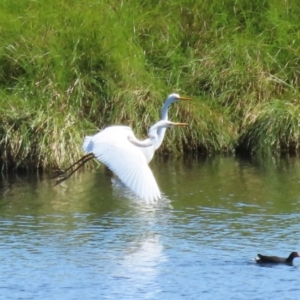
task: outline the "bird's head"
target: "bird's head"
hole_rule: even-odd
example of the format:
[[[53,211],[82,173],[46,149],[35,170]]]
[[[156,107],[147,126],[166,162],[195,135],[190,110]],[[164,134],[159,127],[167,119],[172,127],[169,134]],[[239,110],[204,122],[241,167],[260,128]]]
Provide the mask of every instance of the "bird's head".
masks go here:
[[[149,135],[152,135],[156,133],[158,129],[165,128],[170,128],[180,126],[186,126],[189,124],[187,123],[182,123],[174,122],[166,120],[160,120],[160,121],[151,126],[149,130]]]
[[[175,102],[182,100],[184,101],[185,100],[191,100],[191,98],[187,97],[183,97],[176,93],[173,93],[169,95],[166,100],[166,104],[169,105]]]
[[[298,252],[293,252],[292,251],[291,256],[295,258],[296,257],[300,257],[300,253]]]

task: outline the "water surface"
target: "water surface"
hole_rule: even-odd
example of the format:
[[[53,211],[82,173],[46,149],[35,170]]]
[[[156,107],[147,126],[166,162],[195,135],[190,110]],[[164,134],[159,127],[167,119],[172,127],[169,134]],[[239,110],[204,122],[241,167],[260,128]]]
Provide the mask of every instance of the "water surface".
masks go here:
[[[177,160],[157,160],[150,163],[164,196],[162,200],[153,204],[148,204],[135,198],[132,194],[115,183],[103,168],[81,173],[55,188],[51,180],[36,175],[2,176],[0,183],[0,220],[1,226],[0,259],[1,263],[0,284],[0,299],[225,299],[298,299],[300,294],[299,276],[300,260],[295,259],[294,266],[259,266],[251,259],[258,253],[286,256],[293,250],[300,251],[299,233],[300,215],[300,161],[296,158],[264,161],[225,157],[203,159],[189,158]]]

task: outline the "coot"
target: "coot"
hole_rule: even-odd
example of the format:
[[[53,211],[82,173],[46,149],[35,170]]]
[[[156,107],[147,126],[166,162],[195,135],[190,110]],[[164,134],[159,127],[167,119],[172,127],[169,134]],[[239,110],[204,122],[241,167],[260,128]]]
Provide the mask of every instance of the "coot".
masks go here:
[[[291,264],[293,263],[293,259],[297,257],[300,257],[300,253],[296,252],[291,252],[291,254],[286,258],[279,257],[275,256],[267,256],[259,254],[258,253],[258,257],[255,258],[255,261],[258,263],[270,263],[279,264],[277,263],[286,264]]]

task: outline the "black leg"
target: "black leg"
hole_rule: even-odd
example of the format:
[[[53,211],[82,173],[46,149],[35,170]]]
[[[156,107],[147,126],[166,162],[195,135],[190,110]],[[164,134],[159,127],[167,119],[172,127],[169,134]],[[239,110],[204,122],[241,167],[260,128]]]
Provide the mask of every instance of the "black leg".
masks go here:
[[[73,164],[70,166],[64,171],[60,171],[60,173],[57,177],[57,181],[56,181],[55,185],[57,185],[66,180],[74,174],[78,169],[82,167],[85,163],[94,158],[94,154],[93,153],[89,153],[81,158]],[[74,167],[76,166],[76,165],[78,166],[67,175],[65,174]],[[66,175],[63,175],[64,174]],[[59,177],[61,178],[58,178]]]
[[[94,158],[94,154],[92,153],[88,153],[90,154],[87,154],[82,157],[77,161],[67,168],[64,172],[64,173],[69,171],[71,169],[76,165],[81,162],[87,160],[85,159],[89,159],[87,161],[91,159],[92,158]]]

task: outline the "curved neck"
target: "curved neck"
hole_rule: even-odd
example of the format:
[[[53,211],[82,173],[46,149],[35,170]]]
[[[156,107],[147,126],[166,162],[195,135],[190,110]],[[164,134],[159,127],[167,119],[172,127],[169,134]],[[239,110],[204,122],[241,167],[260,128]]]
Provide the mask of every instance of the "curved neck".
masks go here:
[[[157,130],[156,138],[157,142],[155,146],[155,149],[158,149],[161,145],[163,141],[166,130],[166,128],[161,128]]]
[[[128,139],[131,143],[139,147],[148,147],[153,145],[153,142],[151,138],[146,139],[142,141],[138,140],[135,136],[129,136]]]
[[[285,260],[289,263],[292,263],[295,256],[294,257],[294,253],[291,253],[287,259]]]
[[[170,105],[174,102],[173,99],[167,99],[164,104],[162,108],[161,115],[161,119],[164,120],[168,120],[168,110]],[[166,128],[161,128],[157,130],[157,142],[155,146],[155,150],[159,148],[161,145],[163,141],[166,130]]]
[[[168,98],[167,99],[164,104],[162,108],[161,115],[161,119],[164,120],[168,120],[168,109],[170,105],[174,102],[174,99]]]

